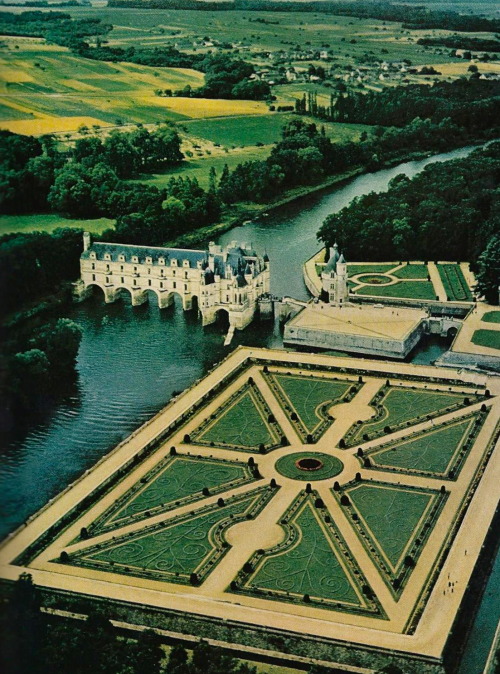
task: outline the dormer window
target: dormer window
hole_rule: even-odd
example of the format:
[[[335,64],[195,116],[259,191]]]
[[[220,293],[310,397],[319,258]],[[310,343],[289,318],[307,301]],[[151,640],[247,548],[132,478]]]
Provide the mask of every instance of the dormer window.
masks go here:
[[[163,257],[159,257],[158,260],[159,265],[165,265],[165,258]]]
[[[190,267],[189,261],[187,260],[183,260],[183,266],[186,267]]]
[[[148,264],[152,264],[153,262],[152,258],[153,257],[150,256],[146,257],[146,263]]]
[[[120,254],[119,257],[119,261],[121,262],[125,262],[125,256],[122,254]]]
[[[138,263],[139,261],[138,256],[132,256],[132,262],[134,263]]]
[[[96,259],[96,255],[95,252],[91,252],[90,254],[90,258],[95,260]]]
[[[176,267],[177,267],[177,259],[172,259],[171,262],[171,266]]]
[[[109,253],[105,253],[104,258],[106,260],[111,260],[111,257]]]

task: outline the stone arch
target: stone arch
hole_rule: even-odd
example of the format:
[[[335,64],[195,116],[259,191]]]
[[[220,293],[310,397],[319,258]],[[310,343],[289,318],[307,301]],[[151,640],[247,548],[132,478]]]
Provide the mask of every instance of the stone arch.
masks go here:
[[[94,293],[94,288],[98,288],[102,291],[103,295],[103,300],[106,296],[106,288],[102,285],[97,282],[91,282],[85,286],[85,290],[86,292],[89,296]]]
[[[215,323],[224,327],[229,327],[230,323],[230,316],[229,312],[226,308],[220,307],[214,312],[215,318]]]
[[[454,326],[452,326],[448,328],[446,335],[448,340],[453,341],[455,338],[458,332],[458,328]]]
[[[123,290],[127,292],[131,301],[133,298],[133,288],[123,285],[121,285],[114,288],[115,295],[116,299],[125,299],[123,298],[127,296],[123,294]]]

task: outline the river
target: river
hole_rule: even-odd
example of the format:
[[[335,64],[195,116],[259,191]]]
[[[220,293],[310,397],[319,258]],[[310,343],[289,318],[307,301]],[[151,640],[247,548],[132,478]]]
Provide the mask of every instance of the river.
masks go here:
[[[182,312],[179,305],[160,312],[154,304],[133,308],[125,301],[106,306],[98,295],[84,303],[73,307],[65,314],[83,327],[83,337],[78,357],[78,379],[73,389],[40,421],[22,430],[3,450],[0,468],[0,537],[5,535],[42,506],[122,439],[167,403],[173,393],[189,386],[227,353],[221,331],[216,327],[203,329],[194,315]],[[348,205],[354,197],[373,192],[385,191],[392,177],[402,173],[412,177],[430,163],[466,156],[473,148],[463,148],[422,160],[403,163],[393,168],[362,175],[326,192],[309,196],[275,210],[269,216],[225,233],[218,242],[223,244],[233,240],[252,242],[257,251],[268,253],[271,263],[271,292],[278,296],[287,295],[306,300],[308,296],[302,277],[301,264],[319,248],[316,233],[326,216]],[[282,343],[278,324],[256,323],[242,332],[237,332],[230,348],[240,344],[280,348]],[[486,634],[495,630],[494,611],[491,606],[486,615],[487,626],[481,623],[481,635],[471,655],[471,665],[466,674],[480,674],[479,662],[483,661],[482,652],[488,648]],[[434,340],[413,354],[413,362],[432,362],[444,349],[444,344]],[[489,582],[499,584],[500,564]]]

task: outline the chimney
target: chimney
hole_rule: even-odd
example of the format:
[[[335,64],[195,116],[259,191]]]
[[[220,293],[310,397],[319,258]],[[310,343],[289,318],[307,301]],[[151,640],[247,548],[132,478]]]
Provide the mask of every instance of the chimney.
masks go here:
[[[84,232],[83,235],[83,247],[84,251],[86,251],[90,248],[91,244],[91,236],[89,232]]]

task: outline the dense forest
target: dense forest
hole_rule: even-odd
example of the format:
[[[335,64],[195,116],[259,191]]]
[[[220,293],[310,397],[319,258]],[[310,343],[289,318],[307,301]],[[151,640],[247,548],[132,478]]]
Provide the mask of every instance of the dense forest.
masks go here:
[[[425,85],[412,85],[405,87],[387,88],[379,92],[355,93],[339,97],[333,107],[333,118],[338,121],[389,126],[403,126],[418,117],[437,123],[447,118],[468,132],[488,132],[492,138],[497,135],[500,124],[498,113],[500,105],[500,82],[471,79],[459,79],[450,83],[444,82],[436,83],[431,86]]]
[[[461,49],[471,51],[500,52],[500,40],[473,37],[458,35],[452,35],[450,36],[427,37],[418,39],[417,44],[425,46],[443,46],[452,49]]]
[[[395,260],[468,260],[477,268],[478,288],[491,302],[498,302],[498,285],[500,278],[500,142],[495,142],[462,159],[429,165],[411,180],[402,174],[392,180],[388,192],[380,194],[372,193],[356,199],[341,211],[328,217],[317,235],[328,247],[337,241],[348,259],[368,261]]]

